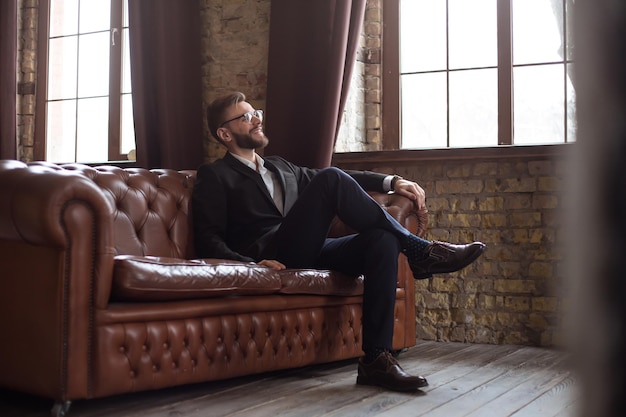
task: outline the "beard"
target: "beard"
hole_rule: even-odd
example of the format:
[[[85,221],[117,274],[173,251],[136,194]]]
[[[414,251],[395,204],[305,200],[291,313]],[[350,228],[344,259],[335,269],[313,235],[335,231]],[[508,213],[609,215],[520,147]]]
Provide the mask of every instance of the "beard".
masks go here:
[[[269,143],[269,139],[265,135],[261,129],[260,133],[254,134],[240,134],[232,132],[231,133],[238,147],[244,149],[257,149],[265,147]]]

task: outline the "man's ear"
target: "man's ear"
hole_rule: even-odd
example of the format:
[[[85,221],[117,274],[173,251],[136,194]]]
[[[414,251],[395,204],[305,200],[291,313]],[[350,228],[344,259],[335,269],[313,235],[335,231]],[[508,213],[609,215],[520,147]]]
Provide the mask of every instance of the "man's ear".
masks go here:
[[[217,131],[217,133],[221,141],[225,144],[231,141],[231,135],[227,128],[218,128]]]

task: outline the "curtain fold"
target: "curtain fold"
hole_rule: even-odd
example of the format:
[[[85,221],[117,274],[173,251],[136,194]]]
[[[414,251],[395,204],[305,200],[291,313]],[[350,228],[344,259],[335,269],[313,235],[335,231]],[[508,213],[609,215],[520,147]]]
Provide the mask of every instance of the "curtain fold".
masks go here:
[[[17,43],[17,0],[2,0],[0,3],[0,159],[17,159],[17,128],[16,124],[17,106],[16,101],[17,85],[16,81]]]
[[[330,165],[334,146],[338,132],[347,96],[364,17],[366,0],[318,0],[312,1],[272,0],[271,4],[267,94],[266,107],[267,119],[265,128],[270,142],[264,153],[279,155],[299,165],[320,168]]]
[[[201,44],[201,32],[200,9],[198,0],[129,0],[129,29],[131,70],[137,161],[140,166],[146,168],[196,169],[204,160],[202,119]]]

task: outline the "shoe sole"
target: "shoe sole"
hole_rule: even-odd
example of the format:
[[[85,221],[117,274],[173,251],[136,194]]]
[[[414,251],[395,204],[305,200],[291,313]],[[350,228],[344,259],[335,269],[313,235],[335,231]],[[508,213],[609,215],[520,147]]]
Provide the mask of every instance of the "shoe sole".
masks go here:
[[[359,385],[375,386],[387,389],[392,391],[403,392],[408,392],[417,390],[424,387],[428,386],[427,382],[423,384],[418,384],[414,386],[400,387],[394,387],[386,385],[376,381],[371,381],[366,378],[357,375],[357,379],[356,383]]]

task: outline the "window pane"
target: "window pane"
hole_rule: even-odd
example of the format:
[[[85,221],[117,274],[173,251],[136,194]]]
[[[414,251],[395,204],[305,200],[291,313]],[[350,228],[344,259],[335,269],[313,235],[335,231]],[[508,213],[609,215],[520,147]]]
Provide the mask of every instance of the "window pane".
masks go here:
[[[497,66],[497,5],[496,0],[449,0],[449,56],[451,69]]]
[[[514,144],[521,144],[560,143],[564,142],[564,109],[565,105],[564,90],[564,66],[560,64],[515,68],[513,72],[514,84]]]
[[[48,90],[48,100],[54,100],[66,98],[76,98],[77,50],[77,36],[58,38],[49,40],[49,67]]]
[[[121,133],[122,131],[121,146],[121,154],[126,154],[135,148],[134,120],[133,116],[132,97],[129,93],[122,96],[122,126]]]
[[[447,114],[446,73],[428,73],[424,74],[406,75],[401,77],[402,87],[402,101],[401,105],[402,117],[402,148],[414,148],[447,147]]]
[[[498,101],[497,69],[458,71],[450,73],[450,147],[496,146],[498,142]]]
[[[108,160],[108,108],[109,106],[108,97],[103,98],[81,99],[78,101],[77,122],[77,161],[86,162],[95,162]]]
[[[123,0],[123,27],[126,28],[129,26],[128,13],[128,0]]]
[[[65,35],[72,35],[78,33],[78,0],[50,0],[50,37],[55,37]]]
[[[80,0],[80,33],[86,33],[98,31],[110,31],[110,21],[111,7],[110,0]]]
[[[46,160],[59,163],[75,161],[75,147],[76,127],[75,123],[76,117],[76,100],[66,100],[68,101],[49,102],[47,106],[46,148]]]
[[[577,131],[576,104],[576,92],[574,86],[571,81],[574,77],[573,70],[574,72],[574,64],[567,64],[568,73],[567,82],[567,88],[566,92],[567,96],[567,142],[572,142],[576,141]]]
[[[513,0],[513,52],[515,65],[521,64],[554,62],[563,60],[563,29],[562,0]]]
[[[446,1],[421,0],[400,0],[400,19],[401,43],[400,47],[401,65],[401,73],[436,70],[442,70],[447,68],[446,51]]]
[[[87,97],[108,95],[109,91],[109,32],[104,32],[80,36],[79,43],[79,74],[78,93],[79,97]]]
[[[122,62],[123,66],[122,81],[122,93],[131,93],[131,81],[130,64],[129,41],[129,29],[123,29],[123,42],[122,46],[123,50]]]
[[[566,32],[567,54],[567,60],[574,60],[574,38],[575,40],[573,24],[574,26],[574,20],[573,16],[574,10],[574,0],[566,0]]]

